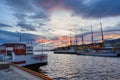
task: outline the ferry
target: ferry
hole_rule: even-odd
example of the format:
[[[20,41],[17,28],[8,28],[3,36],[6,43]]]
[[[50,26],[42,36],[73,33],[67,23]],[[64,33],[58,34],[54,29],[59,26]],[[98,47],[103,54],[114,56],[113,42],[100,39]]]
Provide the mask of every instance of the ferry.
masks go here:
[[[32,45],[28,45],[24,43],[7,43],[0,45],[0,61],[8,62],[13,63],[19,66],[22,66],[32,69],[36,70],[34,69],[39,69],[39,67],[43,65],[47,65],[47,60],[48,62],[47,58],[47,54],[34,54],[33,51],[33,47]]]

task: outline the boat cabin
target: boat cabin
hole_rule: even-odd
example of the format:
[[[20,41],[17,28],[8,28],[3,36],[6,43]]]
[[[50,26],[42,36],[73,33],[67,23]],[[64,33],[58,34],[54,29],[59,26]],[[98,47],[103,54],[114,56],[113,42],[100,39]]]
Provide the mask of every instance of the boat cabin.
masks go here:
[[[8,43],[0,45],[0,54],[8,53],[13,52],[16,54],[14,55],[25,55],[26,53],[26,44],[18,43]]]

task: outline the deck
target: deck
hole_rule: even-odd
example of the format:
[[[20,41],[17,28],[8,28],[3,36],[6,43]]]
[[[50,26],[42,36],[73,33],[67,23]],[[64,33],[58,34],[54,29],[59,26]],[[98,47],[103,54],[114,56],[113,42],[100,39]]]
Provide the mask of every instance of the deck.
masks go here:
[[[15,65],[10,63],[11,64],[8,63],[0,62],[0,80],[52,80],[52,79],[44,75],[34,71],[30,70],[26,68]]]

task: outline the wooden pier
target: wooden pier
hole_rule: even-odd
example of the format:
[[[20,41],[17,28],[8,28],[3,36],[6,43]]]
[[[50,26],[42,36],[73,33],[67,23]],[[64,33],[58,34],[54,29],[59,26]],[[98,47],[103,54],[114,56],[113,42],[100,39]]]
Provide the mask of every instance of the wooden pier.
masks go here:
[[[47,76],[44,75],[39,73],[26,68],[15,65],[15,64],[3,62],[0,62],[0,80],[53,80]]]

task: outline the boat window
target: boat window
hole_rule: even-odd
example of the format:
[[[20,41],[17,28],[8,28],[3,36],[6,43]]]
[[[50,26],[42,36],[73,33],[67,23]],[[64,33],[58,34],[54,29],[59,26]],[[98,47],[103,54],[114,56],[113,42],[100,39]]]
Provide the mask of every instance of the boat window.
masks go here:
[[[23,45],[17,45],[16,44],[15,49],[25,49],[25,46]]]
[[[12,56],[12,53],[11,52],[7,52],[7,56]]]

